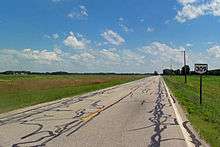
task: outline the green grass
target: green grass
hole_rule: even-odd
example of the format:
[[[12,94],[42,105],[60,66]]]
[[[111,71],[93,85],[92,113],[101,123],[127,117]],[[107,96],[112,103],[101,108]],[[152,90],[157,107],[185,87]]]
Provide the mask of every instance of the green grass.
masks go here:
[[[220,76],[203,76],[203,102],[201,106],[199,103],[199,76],[188,76],[188,83],[184,85],[184,77],[180,76],[165,76],[164,78],[168,86],[171,90],[175,97],[177,97],[178,101],[181,103],[188,113],[188,118],[199,133],[212,147],[219,147],[220,141]]]
[[[45,102],[47,102],[67,97],[81,94],[101,89],[128,82],[139,79],[145,76],[139,75],[81,75],[57,76],[41,75],[43,76],[35,75],[12,75],[8,76],[4,75],[0,75],[0,113],[1,113],[33,105]]]

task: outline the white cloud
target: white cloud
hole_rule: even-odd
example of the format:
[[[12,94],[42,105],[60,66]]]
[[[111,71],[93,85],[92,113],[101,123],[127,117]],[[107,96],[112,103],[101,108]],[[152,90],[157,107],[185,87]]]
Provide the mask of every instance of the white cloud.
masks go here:
[[[79,7],[74,9],[74,10],[67,14],[67,18],[68,17],[72,19],[80,19],[81,20],[86,18],[90,15],[88,15],[88,11],[86,7],[82,5],[80,6]]]
[[[196,6],[188,4],[189,5],[184,5],[181,11],[178,11],[177,14],[176,19],[178,22],[182,22],[182,23],[188,20],[191,20],[196,18],[205,14],[205,11],[206,7],[202,6]]]
[[[179,51],[186,50],[182,47],[172,47],[175,46],[157,41],[136,49],[127,49],[119,48],[121,49],[113,48],[98,49],[76,50],[63,51],[60,48],[55,46],[54,50],[47,50],[25,49],[20,50],[8,49],[0,49],[0,70],[22,70],[46,71],[65,70],[72,72],[151,72],[155,70],[161,71],[164,68],[169,68],[172,63],[173,68],[181,68],[183,65],[183,53]],[[220,46],[214,45],[208,49],[207,52],[199,53],[191,51],[187,51],[187,64],[191,65],[192,69],[195,63],[208,63],[210,68],[219,68],[220,64]]]
[[[167,20],[163,23],[165,24],[169,24],[170,22],[170,20]]]
[[[135,51],[127,50],[123,50],[121,59],[122,57],[122,62],[123,62],[128,66],[133,66],[131,65],[136,66],[144,65],[145,64],[144,57],[145,57],[144,55],[139,53]]]
[[[148,54],[152,60],[158,60],[157,62],[161,64],[164,63],[169,63],[171,59],[175,64],[179,64],[182,63],[182,55],[181,51],[185,50],[185,49],[181,47],[177,48],[173,48],[168,45],[164,43],[158,42],[153,42],[149,45],[145,46],[143,46],[140,50]]]
[[[60,48],[56,47],[54,48],[54,52],[58,54],[59,55],[61,55],[63,52]]]
[[[125,22],[124,18],[120,17],[118,20],[119,25],[122,29],[124,32],[133,32],[134,30],[128,26]]]
[[[206,43],[209,45],[212,45],[216,43],[214,42],[210,41]]]
[[[147,30],[147,32],[154,32],[156,30],[154,28],[150,27],[148,27]]]
[[[184,4],[194,3],[198,0],[177,0],[179,3]]]
[[[120,45],[126,41],[117,33],[111,30],[107,30],[100,35],[110,43],[114,45]]]
[[[55,47],[54,51],[50,51],[43,49],[45,50],[36,50],[29,48],[21,50],[8,49],[5,49],[1,50],[1,54],[4,55],[10,55],[14,57],[14,58],[25,59],[29,59],[37,61],[48,61],[46,62],[51,61],[51,62],[53,61],[57,61],[61,60],[60,56],[62,52],[60,49],[56,48]]]
[[[85,53],[75,54],[70,57],[70,59],[71,59],[75,61],[76,62],[83,63],[87,62],[86,63],[90,62],[91,63],[95,61],[96,57],[93,55],[87,52],[83,52]]]
[[[108,60],[113,61],[111,62],[117,61],[121,58],[120,57],[116,52],[110,50],[104,49],[99,52],[101,56],[102,57],[103,57]]]
[[[44,34],[43,37],[46,38],[51,39],[51,36],[46,34]]]
[[[27,59],[31,59],[39,61],[39,62],[44,61],[59,61],[60,59],[59,54],[57,52],[45,50],[37,50],[29,49],[25,49],[23,50],[23,54]]]
[[[187,43],[186,46],[188,47],[192,47],[194,45],[190,43]]]
[[[202,1],[202,2],[190,0],[179,0],[179,2],[183,5],[182,9],[178,11],[176,17],[175,17],[177,21],[182,23],[188,21],[188,20],[192,20],[197,18],[201,16],[207,15],[220,16],[220,0],[216,0],[204,1],[206,2]]]
[[[58,39],[59,37],[60,36],[56,33],[54,34],[52,34],[53,39]]]
[[[207,51],[209,54],[210,55],[217,58],[220,58],[220,46],[216,45],[212,47],[207,50]]]
[[[59,38],[60,37],[59,34],[55,33],[50,35],[46,34],[42,37],[44,37],[50,39],[55,39],[55,40]]]
[[[79,49],[83,49],[87,47],[87,45],[90,41],[86,39],[81,37],[81,39],[78,39],[73,32],[70,32],[70,35],[68,36],[67,37],[64,41],[63,43],[67,46],[72,48]]]
[[[145,21],[142,17],[139,21],[141,22],[141,23]]]

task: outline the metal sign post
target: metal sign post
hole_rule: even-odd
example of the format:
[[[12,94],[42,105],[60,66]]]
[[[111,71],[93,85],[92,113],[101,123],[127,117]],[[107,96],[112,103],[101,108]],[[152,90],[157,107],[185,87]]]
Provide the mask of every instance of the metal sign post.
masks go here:
[[[202,80],[202,74],[206,73],[208,70],[208,65],[206,64],[195,64],[195,72],[199,74],[200,74],[200,106],[202,103],[202,93],[203,95],[202,90],[202,85],[203,87]]]
[[[200,106],[202,103],[202,75],[200,75]]]

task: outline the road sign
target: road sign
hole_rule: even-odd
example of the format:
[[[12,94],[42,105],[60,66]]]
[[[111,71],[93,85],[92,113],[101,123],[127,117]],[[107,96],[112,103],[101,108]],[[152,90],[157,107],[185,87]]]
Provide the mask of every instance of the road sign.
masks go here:
[[[203,95],[202,88],[202,84],[203,86],[202,81],[202,74],[206,73],[208,70],[208,64],[195,64],[195,72],[200,74],[200,106],[202,103],[202,93]]]
[[[208,70],[208,64],[195,64],[195,71],[196,73],[203,74],[207,72]]]

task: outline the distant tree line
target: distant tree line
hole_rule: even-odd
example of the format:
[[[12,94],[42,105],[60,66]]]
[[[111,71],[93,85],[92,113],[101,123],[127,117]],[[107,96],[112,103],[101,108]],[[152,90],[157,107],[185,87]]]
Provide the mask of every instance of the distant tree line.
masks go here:
[[[172,70],[174,69],[164,69],[163,71],[163,75],[185,75],[185,70],[186,72],[186,74],[189,75],[196,75],[198,74],[194,72],[196,71],[190,71],[190,69],[189,65],[185,65],[187,66],[184,66],[180,69]],[[220,75],[220,69],[216,69],[214,70],[210,70],[206,73],[204,74],[209,75]]]
[[[190,74],[190,68],[187,64],[186,66],[183,66],[182,69],[175,69],[177,70],[169,69],[164,69],[163,71],[163,75],[184,75],[186,71],[186,74]]]
[[[155,75],[155,73],[112,73],[114,72],[110,73],[106,73],[102,72],[96,73],[71,73],[62,71],[50,72],[39,72],[23,71],[3,71],[5,72],[0,72],[0,74],[11,75]],[[156,74],[158,74],[157,72]]]

